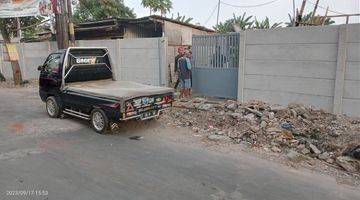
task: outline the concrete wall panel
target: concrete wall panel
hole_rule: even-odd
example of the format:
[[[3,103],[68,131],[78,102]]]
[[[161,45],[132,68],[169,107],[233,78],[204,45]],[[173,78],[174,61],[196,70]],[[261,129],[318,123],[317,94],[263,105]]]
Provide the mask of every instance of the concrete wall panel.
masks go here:
[[[336,62],[326,62],[304,61],[283,61],[271,60],[267,61],[261,60],[247,60],[245,66],[246,65],[245,74],[258,75],[271,75],[275,76],[298,77],[304,77],[317,78],[330,79],[334,79],[335,75]]]
[[[166,60],[166,52],[167,40],[164,38],[139,38],[135,39],[111,40],[86,40],[76,41],[78,47],[105,47],[109,50],[113,65],[115,74],[117,79],[133,81],[148,84],[159,85],[164,82],[166,70],[165,66]],[[22,43],[17,45],[20,59],[19,61],[24,79],[34,79],[38,78],[39,74],[37,70],[37,66],[43,64],[48,54],[56,50],[56,42],[37,42],[35,43]],[[0,62],[0,67],[6,78],[12,78],[12,70],[9,62]]]
[[[120,40],[120,65],[120,80],[131,80],[142,83],[146,84],[159,85],[165,85],[166,75],[166,54],[167,40],[164,38],[138,38],[134,39],[124,39]]]
[[[344,113],[350,116],[359,116],[360,100],[358,99],[343,99],[342,103],[344,104],[342,106],[343,112]]]
[[[360,24],[319,27],[306,27],[288,28],[264,30],[251,30],[245,31],[246,38],[243,42],[245,47],[244,59],[245,67],[244,74],[245,78],[243,85],[238,87],[243,87],[243,95],[240,99],[248,100],[254,98],[285,105],[291,102],[300,102],[330,111],[334,111],[336,104],[337,112],[343,113],[353,116],[360,116],[360,81]]]
[[[275,44],[271,45],[270,43],[265,45],[246,45],[246,59],[263,60],[275,60],[310,61],[328,61],[332,62],[336,61],[337,53],[337,44]]]
[[[125,39],[121,40],[121,48],[124,49],[151,49],[158,48],[158,38],[133,38],[129,39]]]
[[[324,79],[304,78],[294,77],[274,76],[252,75],[245,75],[245,86],[244,84],[245,89],[254,89],[268,91],[272,91],[287,92],[305,94],[318,95],[330,97],[333,95],[334,85],[334,80]]]
[[[359,24],[349,24],[348,27],[348,42],[355,42],[359,43],[360,41],[360,28]]]
[[[315,95],[310,95],[294,93],[289,92],[273,91],[256,90],[252,89],[246,89],[244,92],[245,97],[245,101],[246,101],[254,99],[260,100],[264,100],[272,104],[288,105],[290,103],[302,103],[306,105],[310,105],[314,106],[318,108],[323,108],[331,112],[333,100],[332,97],[328,97]]]
[[[344,87],[344,93],[343,97],[345,98],[352,99],[356,99],[360,100],[360,80],[355,81],[353,80],[345,80]],[[359,109],[360,111],[360,106]]]
[[[347,43],[348,47],[347,48],[347,61],[360,61],[360,40],[359,43]]]
[[[337,39],[338,35],[338,30],[337,26],[328,26],[324,27],[300,27],[284,28],[264,30],[247,30],[247,44],[262,44],[260,45],[269,44],[307,44],[305,43],[312,44],[320,44],[324,43],[326,44],[331,43],[336,44]]]
[[[360,80],[360,62],[347,62],[346,65],[345,76],[345,80]]]
[[[142,48],[136,49],[125,49],[121,48],[122,52],[122,54],[120,55],[122,58],[126,58],[131,57],[131,59],[136,58],[136,60],[147,59],[158,59],[158,48],[150,49],[140,49]]]

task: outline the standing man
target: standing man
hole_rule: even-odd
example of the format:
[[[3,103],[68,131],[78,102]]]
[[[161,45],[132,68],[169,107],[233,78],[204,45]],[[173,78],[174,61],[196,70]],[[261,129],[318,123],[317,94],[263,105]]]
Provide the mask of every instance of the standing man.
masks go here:
[[[180,59],[179,57],[178,62],[179,80],[181,89],[180,92],[180,98],[185,98],[189,96],[190,95],[191,83],[191,63],[189,58],[190,54],[191,53],[187,50],[185,50],[184,54]]]
[[[184,49],[185,51],[184,47],[179,47],[178,50],[178,54],[175,58],[175,64],[174,73],[176,77],[176,82],[174,88],[174,89],[178,89],[177,88],[179,84],[179,71],[178,62],[179,58],[183,57],[184,55]]]

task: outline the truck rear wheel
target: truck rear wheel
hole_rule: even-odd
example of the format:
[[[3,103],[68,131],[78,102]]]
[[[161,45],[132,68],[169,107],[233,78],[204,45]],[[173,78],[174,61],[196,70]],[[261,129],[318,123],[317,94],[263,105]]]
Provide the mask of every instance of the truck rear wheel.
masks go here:
[[[92,127],[97,133],[103,134],[107,131],[109,126],[109,122],[108,118],[104,112],[103,110],[99,109],[94,109],[91,113],[91,119],[90,119]]]
[[[56,97],[50,96],[46,99],[46,108],[48,115],[52,118],[57,118],[59,117],[61,113],[60,112],[60,107],[58,103],[55,98]]]

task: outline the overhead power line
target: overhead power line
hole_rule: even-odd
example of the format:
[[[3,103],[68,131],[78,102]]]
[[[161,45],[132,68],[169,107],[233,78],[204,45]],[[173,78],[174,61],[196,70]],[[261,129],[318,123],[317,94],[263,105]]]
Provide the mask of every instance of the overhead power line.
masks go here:
[[[279,0],[273,0],[271,1],[265,2],[265,3],[250,5],[236,5],[228,3],[221,1],[222,4],[233,7],[242,8],[247,8],[258,7],[274,3],[275,2]]]
[[[206,25],[210,20],[214,14],[218,6],[218,4],[216,4],[216,5],[211,12],[211,13],[205,22],[204,25]]]
[[[347,14],[340,12],[328,9],[328,11],[333,13],[345,15]],[[327,8],[323,6],[319,5],[317,6],[320,8],[326,10]],[[313,5],[317,5],[316,4],[308,0],[307,1],[307,2]]]

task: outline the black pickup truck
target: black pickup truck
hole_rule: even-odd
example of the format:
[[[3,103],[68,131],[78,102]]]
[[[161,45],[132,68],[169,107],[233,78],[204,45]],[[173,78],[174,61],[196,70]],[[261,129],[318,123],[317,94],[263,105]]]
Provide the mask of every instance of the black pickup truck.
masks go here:
[[[171,107],[173,100],[173,89],[164,87],[153,86],[136,83],[128,81],[118,81],[114,80],[114,69],[111,63],[109,52],[106,48],[99,48],[71,47],[66,49],[50,54],[43,65],[37,68],[40,72],[39,85],[39,93],[42,101],[46,102],[46,109],[49,116],[53,118],[58,118],[62,113],[89,120],[94,130],[99,133],[105,133],[109,128],[111,123],[117,123],[129,120],[147,120],[159,116],[163,109]]]

